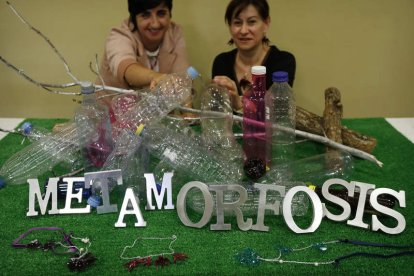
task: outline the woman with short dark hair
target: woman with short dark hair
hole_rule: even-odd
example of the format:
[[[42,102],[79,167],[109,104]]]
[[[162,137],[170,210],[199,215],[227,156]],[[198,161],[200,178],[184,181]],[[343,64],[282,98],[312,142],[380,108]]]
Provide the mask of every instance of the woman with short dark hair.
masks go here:
[[[149,86],[155,80],[166,74],[181,72],[185,72],[189,65],[185,43],[181,27],[171,20],[172,0],[128,0],[128,4],[129,18],[124,20],[120,27],[112,28],[106,41],[103,59],[100,70],[100,75],[103,80],[105,85],[122,88],[131,88],[138,89]],[[104,102],[109,106],[112,97],[103,97]],[[101,84],[101,78],[96,81]]]

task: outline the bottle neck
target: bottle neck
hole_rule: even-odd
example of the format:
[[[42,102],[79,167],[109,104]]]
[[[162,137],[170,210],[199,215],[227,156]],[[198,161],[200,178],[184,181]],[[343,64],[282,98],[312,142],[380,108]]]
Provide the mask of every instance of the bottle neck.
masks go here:
[[[96,98],[94,93],[90,93],[92,94],[83,94],[82,104],[89,104],[94,103],[96,102]]]

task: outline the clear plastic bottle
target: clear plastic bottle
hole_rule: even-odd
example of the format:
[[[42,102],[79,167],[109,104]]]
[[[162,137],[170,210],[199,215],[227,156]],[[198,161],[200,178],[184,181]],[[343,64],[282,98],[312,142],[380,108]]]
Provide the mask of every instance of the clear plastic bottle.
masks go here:
[[[141,91],[142,96],[135,106],[116,118],[117,123],[114,127],[119,128],[126,128],[135,131],[138,126],[142,124],[150,124],[158,121],[185,101],[191,94],[191,89],[192,85],[191,81],[194,76],[192,75],[192,70],[188,69],[186,73],[175,73],[167,75],[159,81],[154,91]],[[114,112],[116,114],[115,109]]]
[[[79,144],[85,157],[84,162],[86,170],[89,170],[91,166],[100,168],[104,164],[106,159],[113,149],[113,143],[111,126],[109,116],[109,112],[107,107],[97,102],[96,96],[93,84],[89,82],[83,82],[81,85],[81,92],[83,96],[82,104],[75,112],[75,121],[78,133]]]
[[[243,148],[245,155],[244,167],[246,176],[254,180],[260,178],[265,174],[268,161],[268,156],[266,144],[265,127],[265,102],[264,100],[266,92],[266,67],[262,66],[253,66],[251,70],[252,76],[252,88],[244,95],[242,100],[243,106]]]
[[[145,182],[144,173],[148,171],[149,161],[149,156],[146,150],[142,145],[142,139],[134,133],[129,130],[124,129],[118,138],[113,151],[111,152],[102,168],[103,171],[108,170],[122,169],[123,187],[126,188],[133,188],[136,193],[139,194],[145,193]],[[115,182],[114,186],[118,184]],[[115,187],[108,187],[111,189]]]
[[[201,75],[194,67],[190,67],[189,70],[189,75],[191,76],[192,80],[192,98],[193,108],[197,109],[201,109],[201,103],[203,95],[207,88],[206,82],[205,81]]]
[[[233,133],[233,111],[230,102],[227,89],[213,84],[208,86],[203,94],[201,105],[201,122],[202,138],[203,144],[216,154],[223,155],[232,162],[237,162],[242,165],[243,155],[242,149],[238,143],[237,143]]]
[[[233,164],[221,156],[216,156],[200,145],[195,141],[182,133],[173,130],[161,124],[157,123],[146,126],[142,133],[143,141],[143,145],[147,147],[150,153],[167,164],[177,172],[185,173],[190,179],[207,183],[238,183],[241,179],[242,175],[240,170]]]
[[[79,157],[78,154],[79,150],[78,135],[76,125],[72,123],[66,125],[59,131],[46,136],[32,143],[9,158],[0,169],[0,174],[5,180],[7,184],[24,184],[30,178],[36,178],[40,176],[44,173],[51,170],[56,165],[63,162],[70,167],[75,164]]]
[[[295,114],[296,110],[294,96],[293,92],[288,83],[288,73],[283,71],[273,72],[272,77],[273,83],[265,97],[266,119],[266,138],[268,142],[267,146],[270,148],[267,151],[271,153],[271,165],[276,167],[279,169],[273,171],[277,180],[291,180],[291,176],[293,172],[289,170],[290,167],[283,165],[295,159],[294,158],[295,136]],[[272,127],[276,124],[276,128]]]

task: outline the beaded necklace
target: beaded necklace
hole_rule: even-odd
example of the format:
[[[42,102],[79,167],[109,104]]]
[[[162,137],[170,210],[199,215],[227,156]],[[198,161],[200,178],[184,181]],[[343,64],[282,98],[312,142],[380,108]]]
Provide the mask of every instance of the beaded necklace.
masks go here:
[[[374,243],[368,242],[344,239],[330,241],[317,243],[308,245],[308,246],[296,248],[282,247],[277,247],[278,256],[274,258],[263,258],[251,248],[247,248],[236,254],[235,259],[241,264],[253,266],[259,265],[262,261],[283,264],[295,264],[319,266],[320,265],[330,265],[328,264],[338,265],[343,261],[355,257],[360,257],[379,258],[386,259],[404,256],[414,255],[414,245],[398,245]],[[355,252],[342,256],[337,257],[333,260],[317,261],[290,260],[285,258],[287,254],[314,248],[318,249],[325,252],[330,244],[349,244],[357,246],[364,246],[382,248],[395,249],[400,251],[389,254],[385,254],[366,252]]]

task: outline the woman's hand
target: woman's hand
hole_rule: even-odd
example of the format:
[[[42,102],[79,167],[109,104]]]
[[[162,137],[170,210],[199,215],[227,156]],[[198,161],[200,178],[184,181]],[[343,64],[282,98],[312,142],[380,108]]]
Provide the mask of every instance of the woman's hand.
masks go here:
[[[242,103],[241,98],[238,94],[237,87],[234,81],[226,76],[215,76],[212,81],[216,84],[225,88],[229,91],[229,96],[232,106],[233,110],[238,110],[242,109]]]

